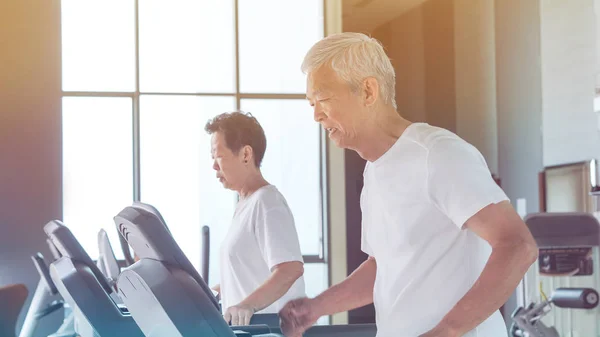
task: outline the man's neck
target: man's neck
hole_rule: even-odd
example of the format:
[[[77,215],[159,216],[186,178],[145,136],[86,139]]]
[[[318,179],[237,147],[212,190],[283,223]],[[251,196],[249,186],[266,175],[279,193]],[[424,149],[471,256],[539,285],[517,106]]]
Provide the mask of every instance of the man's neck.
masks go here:
[[[374,114],[367,124],[364,133],[359,140],[359,144],[355,150],[362,158],[368,161],[373,162],[382,156],[394,145],[404,132],[412,123],[402,117],[394,109],[387,109]]]

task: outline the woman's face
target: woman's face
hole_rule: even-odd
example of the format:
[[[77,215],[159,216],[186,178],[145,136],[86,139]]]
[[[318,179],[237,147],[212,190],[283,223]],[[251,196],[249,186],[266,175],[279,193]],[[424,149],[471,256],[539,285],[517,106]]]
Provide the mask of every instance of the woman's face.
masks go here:
[[[240,189],[245,177],[245,172],[244,153],[243,149],[235,153],[227,146],[225,136],[220,132],[216,132],[212,134],[211,143],[211,152],[213,160],[213,168],[216,172],[216,176],[225,188],[237,191]]]

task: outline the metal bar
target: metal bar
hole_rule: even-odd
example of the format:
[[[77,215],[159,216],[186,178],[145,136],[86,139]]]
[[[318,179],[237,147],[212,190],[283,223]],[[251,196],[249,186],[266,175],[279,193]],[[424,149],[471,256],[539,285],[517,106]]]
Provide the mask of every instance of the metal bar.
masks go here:
[[[239,0],[234,0],[234,24],[235,46],[235,84],[236,106],[236,110],[241,110],[241,100],[242,98],[240,94],[240,72],[239,49]]]
[[[323,215],[322,216],[325,222],[323,230],[324,236],[324,240],[323,244],[324,250],[324,259],[327,264],[327,283],[329,287],[332,286],[332,271],[330,257],[331,259],[331,245],[330,241],[331,231],[331,215],[329,211],[330,209],[329,172],[329,156],[328,143],[329,141],[325,130],[321,130],[323,136],[322,137],[323,142],[322,147],[324,149],[324,153],[322,156],[324,162],[322,166],[324,169],[322,173],[322,184],[324,199]],[[322,0],[323,20],[323,36],[327,36],[328,33],[327,28],[328,21],[327,0]],[[330,323],[332,319],[331,314],[328,318]]]
[[[141,201],[141,183],[140,150],[140,110],[139,95],[136,95],[133,101],[133,116],[132,114],[133,122],[133,140],[132,144],[133,148],[133,197],[134,201]]]
[[[320,257],[317,255],[303,255],[303,257],[304,263],[309,264],[320,263],[324,263],[327,261],[325,261]]]
[[[328,136],[326,130],[319,126],[320,134],[320,166],[320,189],[321,193],[320,197],[321,207],[320,239],[320,257],[327,263],[329,263],[329,226],[328,177]],[[326,36],[326,0],[323,0],[321,4],[322,16],[322,32],[323,36]],[[330,267],[328,264],[328,286],[330,283]]]
[[[241,99],[302,99],[302,100],[306,99],[306,94],[283,94],[263,93],[240,93],[238,94]]]
[[[92,92],[94,91],[87,92],[71,91],[63,92],[63,96],[71,97],[75,96],[92,97],[128,97],[133,98],[137,95],[153,95],[176,96],[218,96],[235,97],[239,99],[306,99],[305,94],[287,94],[265,93],[210,93],[204,92],[200,93],[166,92],[141,92],[137,90],[134,92]]]
[[[327,163],[328,159],[327,142],[327,134],[320,126],[320,171],[319,169],[320,177],[319,183],[320,185],[320,204],[322,213],[320,219],[320,243],[319,247],[320,249],[319,255],[324,261],[328,261],[329,257],[328,229],[329,218],[328,195],[328,167]]]
[[[139,93],[140,87],[139,51],[139,0],[135,0],[135,64],[135,92],[133,98],[133,175],[133,197],[134,201],[141,201],[141,182],[140,175],[141,177],[140,160],[140,97]]]
[[[62,96],[69,97],[128,97],[133,98],[135,94],[135,92],[89,92],[69,91],[64,91]]]
[[[238,101],[242,99],[306,99],[306,94],[286,94],[264,93],[205,93],[207,92],[199,93],[178,93],[172,92],[168,93],[158,92],[141,92],[140,95],[154,95],[177,96],[218,96],[235,97]]]
[[[173,96],[228,96],[232,97],[236,95],[235,93],[190,93],[168,92],[140,92],[140,95],[152,95]]]

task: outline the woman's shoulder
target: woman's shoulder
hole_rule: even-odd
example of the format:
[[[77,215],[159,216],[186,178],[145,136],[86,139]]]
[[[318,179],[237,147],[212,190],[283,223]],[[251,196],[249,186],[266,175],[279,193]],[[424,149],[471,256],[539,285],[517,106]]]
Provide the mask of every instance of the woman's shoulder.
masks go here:
[[[254,193],[256,193],[255,198],[257,207],[259,205],[266,210],[283,207],[285,208],[289,208],[286,200],[283,195],[275,185],[270,184],[262,187]]]

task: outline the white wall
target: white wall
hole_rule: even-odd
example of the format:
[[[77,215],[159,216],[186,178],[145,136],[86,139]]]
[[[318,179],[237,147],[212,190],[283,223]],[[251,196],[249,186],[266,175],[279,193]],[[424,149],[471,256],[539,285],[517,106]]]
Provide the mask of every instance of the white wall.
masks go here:
[[[496,88],[494,12],[494,1],[468,0],[454,0],[455,83],[456,97],[456,113],[457,133],[467,141],[476,146],[483,155],[493,173],[498,173],[498,146],[496,96]]]
[[[399,112],[403,117],[416,122],[426,122],[425,94],[425,66],[422,6],[419,6],[380,26],[372,32],[372,36],[377,39],[383,44],[396,72],[396,100]]]
[[[374,30],[372,35],[383,43],[396,71],[396,93],[399,112],[411,121],[423,121],[453,130],[481,151],[493,173],[498,173],[498,144],[497,137],[495,56],[494,31],[494,3],[490,1],[466,0],[440,1],[431,0],[402,14]]]
[[[597,120],[593,108],[595,81],[595,74],[597,67],[596,48],[594,0],[540,0],[541,24],[542,84],[543,110],[543,164],[549,166],[598,158],[600,154],[600,140]]]

